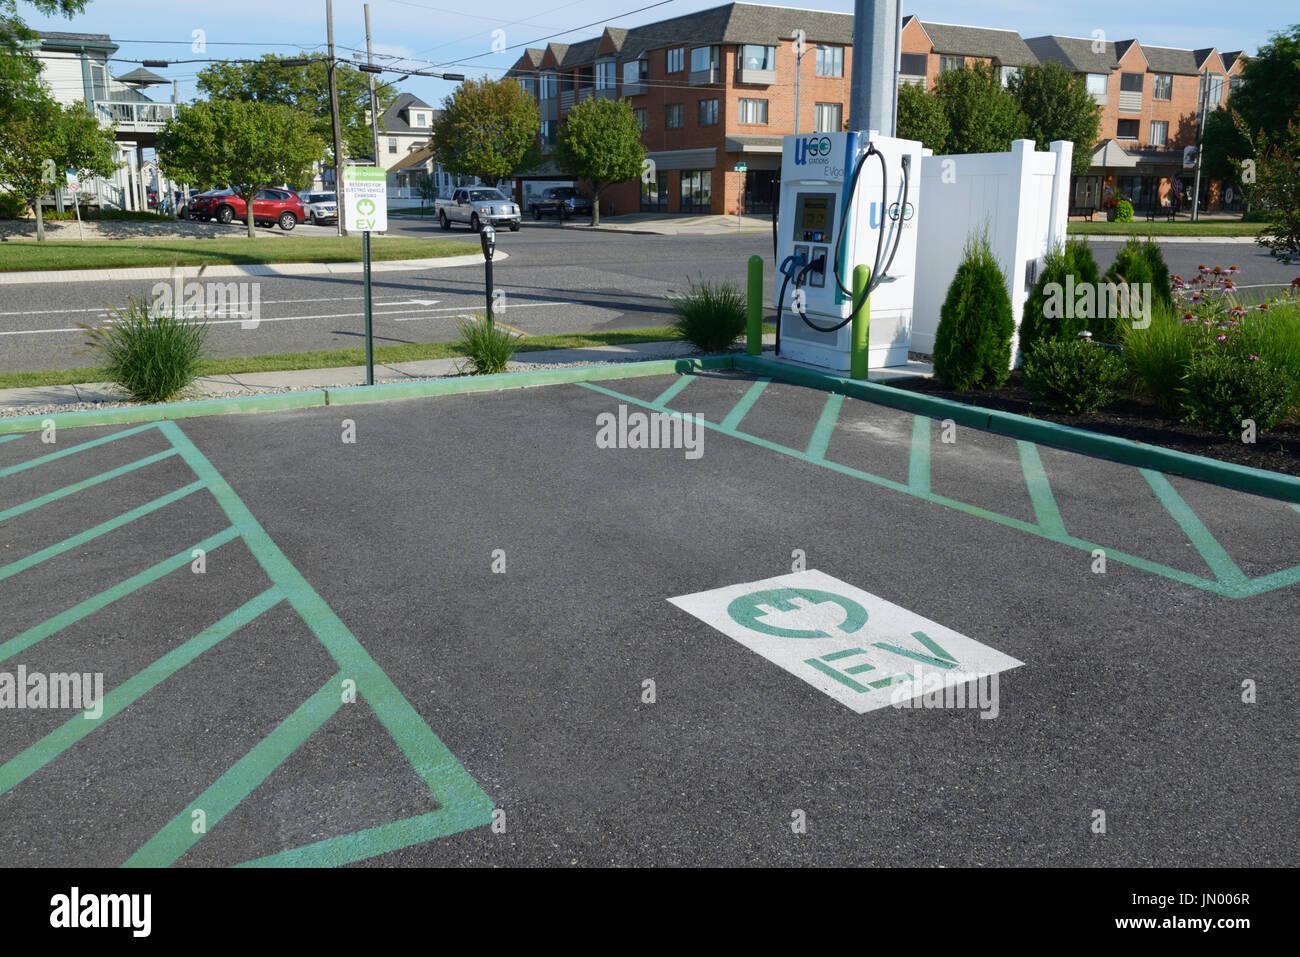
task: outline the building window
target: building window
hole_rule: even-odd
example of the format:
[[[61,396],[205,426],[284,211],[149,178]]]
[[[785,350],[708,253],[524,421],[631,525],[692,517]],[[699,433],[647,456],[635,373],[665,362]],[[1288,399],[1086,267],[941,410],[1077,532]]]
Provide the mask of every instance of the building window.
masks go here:
[[[768,100],[762,99],[741,98],[737,101],[739,106],[738,115],[738,120],[741,124],[764,125],[768,123]]]
[[[616,63],[612,60],[605,60],[595,63],[595,90],[614,90],[616,83]]]
[[[544,100],[553,99],[556,97],[557,79],[555,73],[550,72],[541,74],[540,98]]]
[[[1164,148],[1167,144],[1168,130],[1168,121],[1152,121],[1150,125],[1149,136],[1149,145],[1153,147],[1159,147]]]
[[[641,186],[640,211],[668,211],[668,193],[665,173],[665,178],[661,180],[657,176],[654,181],[647,182],[643,180]]]
[[[665,108],[665,129],[671,129],[681,128],[683,124],[683,105],[679,103],[677,104],[668,104]]]
[[[1121,84],[1120,88],[1122,92],[1142,92],[1144,85],[1144,80],[1145,74],[1139,73],[1121,73]]]
[[[710,46],[691,49],[691,72],[702,72],[707,71],[716,66],[718,61],[717,47]]]
[[[953,70],[959,70],[964,68],[964,57],[960,56],[940,56],[940,73],[947,72]]]
[[[838,103],[816,103],[815,110],[815,132],[839,132],[843,131],[842,104]]]
[[[414,113],[415,118],[413,126],[420,127],[425,126],[425,114],[421,112]]]
[[[1208,88],[1209,104],[1208,109],[1212,110],[1222,104],[1224,87],[1224,76],[1215,74],[1209,74],[1207,88]]]
[[[644,59],[623,62],[623,84],[628,85],[641,83],[648,79],[648,61]]]
[[[1239,76],[1234,76],[1229,79],[1229,88],[1230,94],[1235,93],[1239,88],[1243,82],[1243,78]]]
[[[776,50],[774,46],[752,45],[743,45],[742,50],[742,61],[744,70],[761,71],[772,71],[776,70],[775,61]]]
[[[1087,91],[1095,97],[1104,101],[1107,95],[1109,76],[1106,74],[1095,74],[1091,73],[1087,75]]]
[[[1171,100],[1172,83],[1172,75],[1166,74],[1156,74],[1153,79],[1153,99],[1163,101],[1167,101]]]
[[[556,139],[556,122],[548,120],[542,120],[540,123],[540,131],[541,141],[544,147],[554,147]]]
[[[669,49],[666,54],[666,72],[669,73],[681,72],[684,68],[684,47]]]
[[[680,212],[711,212],[711,170],[683,170],[681,174],[681,194]]]
[[[1000,70],[1001,85],[1006,88],[1012,78],[1019,75],[1020,71],[1019,67],[1007,67],[1003,66]]]
[[[398,152],[398,148],[397,139],[394,137],[388,137],[388,153],[395,154]]]
[[[718,121],[718,99],[708,99],[699,101],[698,106],[698,125],[703,126],[716,125]]]
[[[1122,119],[1117,121],[1117,139],[1137,140],[1139,133],[1139,120],[1133,119]]]
[[[816,48],[816,75],[822,77],[843,77],[843,47],[819,45]]]
[[[899,85],[907,84],[918,85],[925,89],[928,64],[928,57],[924,54],[914,54],[902,53],[900,59]]]
[[[637,108],[633,110],[639,128],[642,132],[646,131],[648,123],[647,118],[647,112],[646,108]]]

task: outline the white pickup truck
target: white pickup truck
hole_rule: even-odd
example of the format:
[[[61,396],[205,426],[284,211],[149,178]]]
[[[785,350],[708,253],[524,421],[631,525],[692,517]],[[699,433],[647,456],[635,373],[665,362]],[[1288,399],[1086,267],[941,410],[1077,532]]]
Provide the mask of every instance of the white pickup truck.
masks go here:
[[[521,222],[520,208],[496,188],[479,186],[456,189],[450,199],[435,199],[440,227],[448,231],[453,223],[464,223],[477,233],[484,224],[491,223],[494,227],[507,224],[512,231],[519,231]]]

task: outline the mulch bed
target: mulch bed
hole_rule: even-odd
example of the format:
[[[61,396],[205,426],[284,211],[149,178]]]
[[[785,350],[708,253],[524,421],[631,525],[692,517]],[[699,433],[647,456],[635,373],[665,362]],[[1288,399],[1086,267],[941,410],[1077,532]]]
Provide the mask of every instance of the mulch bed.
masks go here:
[[[1078,428],[1251,467],[1270,470],[1300,477],[1300,422],[1284,423],[1257,437],[1255,445],[1220,437],[1198,426],[1168,418],[1150,402],[1142,398],[1125,397],[1094,414],[1081,416],[1060,415],[1035,405],[1034,395],[1025,386],[1021,372],[1014,372],[1006,385],[999,390],[966,392],[948,389],[932,378],[903,380],[889,384],[895,387],[981,407],[1019,414]]]

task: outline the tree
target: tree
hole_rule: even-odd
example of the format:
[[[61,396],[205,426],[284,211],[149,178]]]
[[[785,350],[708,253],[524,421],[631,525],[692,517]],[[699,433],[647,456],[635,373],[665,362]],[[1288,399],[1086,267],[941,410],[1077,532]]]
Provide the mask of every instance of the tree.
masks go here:
[[[1248,187],[1248,196],[1265,211],[1269,227],[1256,239],[1259,244],[1269,249],[1271,254],[1285,263],[1300,261],[1300,123],[1292,123],[1283,134],[1275,138],[1263,137],[1257,160],[1256,181]]]
[[[950,388],[961,390],[1001,388],[1010,376],[1011,340],[1016,329],[1005,277],[994,255],[986,233],[969,237],[962,259],[941,309],[934,347],[934,372],[939,381]]]
[[[600,196],[609,186],[640,177],[645,158],[645,150],[641,142],[641,128],[628,101],[590,98],[575,106],[557,134],[557,163],[563,169],[592,187],[593,195],[591,226],[599,225]]]
[[[491,186],[509,176],[519,168],[534,146],[540,120],[536,103],[513,78],[484,79],[464,81],[452,95],[444,99],[442,115],[434,121],[432,136],[436,156],[440,165],[452,175],[474,176]]]
[[[35,212],[38,242],[45,240],[41,197],[63,178],[64,171],[70,169],[81,175],[111,176],[115,168],[112,130],[101,127],[81,102],[65,107],[55,102],[42,90],[40,95],[28,102],[21,114],[9,117],[7,122],[0,126],[0,180],[14,188]]]
[[[238,189],[246,204],[248,238],[255,236],[254,200],[260,187],[303,182],[309,174],[312,164],[323,155],[325,145],[315,132],[312,119],[294,108],[278,103],[231,101],[211,101],[180,108],[159,135],[157,152],[160,164],[173,179],[204,184],[227,184]]]
[[[1244,122],[1235,110],[1219,108],[1207,115],[1201,141],[1203,174],[1210,179],[1241,187],[1240,173],[1241,162],[1254,156],[1254,147],[1244,128]]]
[[[1035,140],[1037,149],[1046,150],[1055,139],[1073,142],[1072,175],[1083,175],[1091,165],[1091,155],[1099,136],[1101,109],[1088,91],[1085,77],[1074,74],[1056,62],[1024,66],[1009,81],[1008,90],[1018,104],[1025,118],[1024,135]]]
[[[199,71],[197,88],[212,101],[236,101],[284,104],[303,114],[309,119],[312,132],[326,145],[325,153],[334,167],[331,114],[327,60],[314,57],[307,66],[281,67],[278,55],[266,54],[261,60],[245,63],[215,63]],[[368,75],[341,63],[336,68],[341,136],[345,153],[349,156],[370,155],[374,150],[372,131],[368,121],[370,106]],[[376,83],[377,103],[390,102],[394,92],[391,84]]]
[[[1025,119],[1015,98],[1002,86],[997,71],[978,61],[972,67],[941,73],[933,94],[941,101],[950,129],[950,136],[946,145],[948,153],[979,153],[1008,151],[1013,140],[1023,137],[1025,130]]]
[[[950,130],[948,120],[941,101],[918,84],[905,84],[898,89],[897,104],[897,135],[901,138],[919,141],[937,155],[946,153]]]
[[[1231,107],[1240,114],[1245,124],[1247,133],[1254,135],[1262,131],[1268,137],[1276,138],[1284,136],[1290,121],[1300,118],[1300,23],[1285,32],[1275,33],[1256,55],[1247,59],[1243,68],[1241,85],[1231,94]]]

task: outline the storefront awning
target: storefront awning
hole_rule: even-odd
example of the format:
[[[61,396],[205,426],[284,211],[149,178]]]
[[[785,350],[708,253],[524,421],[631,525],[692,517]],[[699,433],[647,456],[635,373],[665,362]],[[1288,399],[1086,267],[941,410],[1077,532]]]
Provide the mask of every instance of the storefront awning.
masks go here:
[[[778,135],[749,134],[728,135],[725,140],[725,149],[726,153],[778,154],[782,152],[784,136]]]
[[[1138,159],[1130,154],[1111,139],[1107,139],[1097,146],[1092,155],[1091,166],[1095,168],[1109,168],[1113,169],[1126,168],[1135,168],[1138,163]]]

